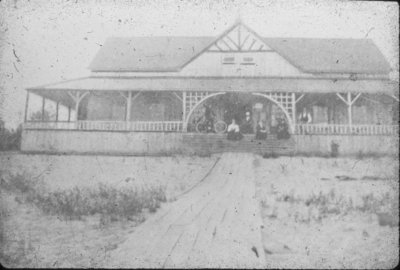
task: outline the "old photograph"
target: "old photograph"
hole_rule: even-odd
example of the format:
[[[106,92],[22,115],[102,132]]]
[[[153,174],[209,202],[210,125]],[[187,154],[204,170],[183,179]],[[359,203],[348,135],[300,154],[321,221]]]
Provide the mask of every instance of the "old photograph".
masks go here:
[[[166,0],[11,0],[0,2],[0,264],[9,268],[171,268],[322,269],[393,269],[399,264],[399,7],[398,2],[323,0]]]

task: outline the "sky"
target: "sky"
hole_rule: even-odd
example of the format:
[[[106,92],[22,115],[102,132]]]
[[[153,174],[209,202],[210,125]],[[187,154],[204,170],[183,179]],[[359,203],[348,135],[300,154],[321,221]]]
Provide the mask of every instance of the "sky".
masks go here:
[[[239,18],[248,26],[262,36],[269,37],[361,38],[371,38],[380,49],[394,70],[391,75],[393,79],[398,79],[399,62],[399,46],[398,41],[399,29],[398,4],[393,2],[311,0],[297,1],[272,1],[250,0],[237,1],[227,0],[202,1],[172,0],[163,1],[159,0],[150,1],[140,0],[135,1],[123,0],[118,1],[92,0],[16,0],[0,2],[0,116],[9,128],[14,128],[23,121],[26,95],[25,88],[88,76],[91,72],[86,68],[107,37],[114,36],[216,36],[222,33]]]

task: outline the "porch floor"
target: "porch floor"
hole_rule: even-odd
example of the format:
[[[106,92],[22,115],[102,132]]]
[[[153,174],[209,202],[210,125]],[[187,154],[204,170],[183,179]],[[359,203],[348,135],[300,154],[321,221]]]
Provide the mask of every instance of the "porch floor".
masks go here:
[[[261,234],[260,230],[262,223],[258,205],[255,196],[255,188],[253,170],[254,155],[247,153],[224,153],[214,168],[202,182],[171,204],[166,204],[151,218],[138,227],[125,242],[120,245],[111,255],[111,260],[119,265],[108,265],[112,267],[157,268],[163,267],[172,268],[217,268],[221,267],[236,268],[263,268],[265,264],[265,258],[261,242]]]

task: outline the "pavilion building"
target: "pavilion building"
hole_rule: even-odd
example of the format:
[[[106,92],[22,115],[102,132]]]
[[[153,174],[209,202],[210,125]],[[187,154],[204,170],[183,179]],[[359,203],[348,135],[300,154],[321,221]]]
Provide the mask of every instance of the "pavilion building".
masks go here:
[[[399,89],[398,83],[389,78],[391,67],[373,41],[369,39],[264,38],[239,21],[217,37],[154,37],[108,38],[90,65],[91,76],[42,86],[28,88],[21,149],[28,152],[144,154],[185,153],[231,151],[273,151],[285,153],[329,153],[332,143],[339,144],[341,154],[373,153],[386,154],[397,154]],[[259,120],[265,122],[270,134],[264,143],[255,142],[253,134],[246,135],[243,141],[235,144],[226,142],[224,133],[232,118],[242,122],[246,112],[250,112],[254,127]],[[215,133],[202,133],[198,128],[206,107],[212,110],[215,126]],[[283,117],[288,125],[291,138],[285,141],[277,140],[273,133],[276,121]],[[31,94],[42,96],[42,111],[33,112],[28,101]],[[46,106],[49,102],[55,104],[53,112],[46,111]],[[312,118],[305,122],[300,121],[303,112]],[[62,120],[60,110],[66,111]]]

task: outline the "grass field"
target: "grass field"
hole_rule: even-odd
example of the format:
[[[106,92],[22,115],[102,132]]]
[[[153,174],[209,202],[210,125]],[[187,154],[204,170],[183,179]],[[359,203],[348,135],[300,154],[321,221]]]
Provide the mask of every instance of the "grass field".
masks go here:
[[[117,248],[137,226],[161,207],[176,199],[184,192],[192,188],[205,177],[218,159],[218,155],[207,157],[117,157],[95,156],[58,156],[9,154],[0,154],[1,186],[1,221],[0,225],[1,261],[4,265],[12,267],[101,267],[106,262],[112,262],[111,251]],[[388,158],[321,158],[283,157],[266,159],[255,155],[252,169],[255,173],[257,192],[263,223],[262,236],[267,268],[392,268],[398,263],[398,161]]]
[[[52,156],[38,155],[4,154],[0,156],[1,188],[1,221],[0,225],[1,261],[7,267],[101,267],[108,258],[109,252],[114,249],[141,223],[167,201],[174,201],[184,192],[191,188],[205,176],[215,163],[216,157],[209,158],[187,157],[124,157],[80,156]]]
[[[398,262],[398,216],[399,191],[398,172],[398,161],[387,158],[367,158],[360,160],[345,158],[330,159],[320,158],[290,158],[282,157],[275,159],[258,159],[254,162],[257,178],[257,195],[259,199],[264,226],[263,239],[267,260],[267,266],[274,268],[377,268],[393,268]]]

